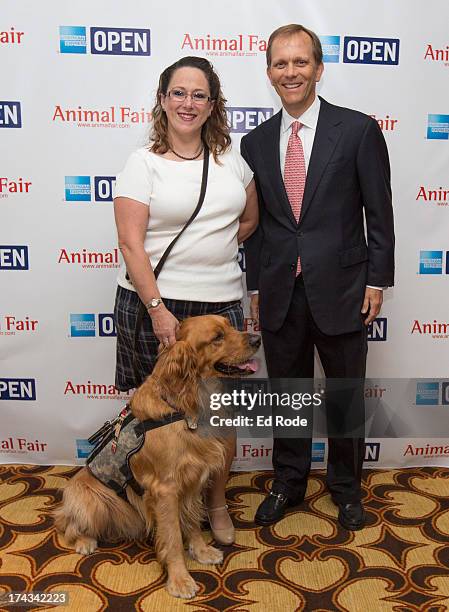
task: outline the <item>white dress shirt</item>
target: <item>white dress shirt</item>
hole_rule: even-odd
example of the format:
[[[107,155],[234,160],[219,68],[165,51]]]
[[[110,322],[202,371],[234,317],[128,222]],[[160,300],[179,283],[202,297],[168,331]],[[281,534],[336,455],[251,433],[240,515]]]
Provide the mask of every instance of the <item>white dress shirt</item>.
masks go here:
[[[301,140],[303,148],[305,160],[306,172],[307,172],[313,146],[321,103],[318,97],[315,98],[314,102],[300,117],[296,118],[289,115],[285,108],[282,109],[282,113],[280,137],[280,165],[283,178],[284,174],[285,161],[288,143],[289,138],[291,134],[291,126],[295,121],[299,121],[301,125],[298,135]]]

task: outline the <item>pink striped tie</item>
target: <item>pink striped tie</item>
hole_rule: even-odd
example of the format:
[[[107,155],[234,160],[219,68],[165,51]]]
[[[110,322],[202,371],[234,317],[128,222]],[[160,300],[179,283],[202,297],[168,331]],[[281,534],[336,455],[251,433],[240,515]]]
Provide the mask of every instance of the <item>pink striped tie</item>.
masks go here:
[[[306,171],[304,153],[301,140],[297,134],[301,126],[301,122],[295,121],[292,125],[292,130],[289,138],[286,155],[284,171],[284,183],[293,214],[297,222],[299,221],[303,198],[306,179]],[[300,275],[301,269],[300,258],[298,256],[296,275]]]

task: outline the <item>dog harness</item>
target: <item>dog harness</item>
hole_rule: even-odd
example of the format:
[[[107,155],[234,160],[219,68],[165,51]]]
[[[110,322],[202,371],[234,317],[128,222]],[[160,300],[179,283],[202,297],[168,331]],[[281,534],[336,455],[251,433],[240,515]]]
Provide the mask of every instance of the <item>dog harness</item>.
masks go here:
[[[127,502],[126,490],[127,486],[131,486],[135,493],[142,497],[144,491],[133,475],[130,463],[131,457],[142,448],[146,432],[185,419],[185,414],[178,412],[174,412],[159,420],[151,419],[140,421],[133,416],[128,403],[114,420],[105,422],[103,426],[88,439],[90,444],[94,444],[94,448],[87,459],[86,464],[94,476],[104,484],[112,489],[123,499]],[[194,428],[194,426],[188,423],[189,428]]]

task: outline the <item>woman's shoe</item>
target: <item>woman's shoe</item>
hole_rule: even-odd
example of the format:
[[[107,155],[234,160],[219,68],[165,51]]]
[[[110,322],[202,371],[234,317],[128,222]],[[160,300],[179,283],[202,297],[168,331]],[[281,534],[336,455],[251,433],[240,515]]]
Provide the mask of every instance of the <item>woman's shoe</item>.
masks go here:
[[[235,540],[235,529],[232,523],[232,521],[227,511],[229,506],[225,505],[215,508],[207,509],[207,513],[212,534],[214,538],[215,542],[224,545],[231,545]],[[214,513],[221,511],[225,511],[228,517],[230,526],[227,527],[215,528],[211,516]]]

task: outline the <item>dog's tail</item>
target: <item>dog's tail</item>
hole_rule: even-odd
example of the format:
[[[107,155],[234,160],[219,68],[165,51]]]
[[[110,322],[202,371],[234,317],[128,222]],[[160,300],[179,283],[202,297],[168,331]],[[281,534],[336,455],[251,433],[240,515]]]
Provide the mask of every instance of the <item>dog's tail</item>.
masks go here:
[[[80,537],[87,537],[111,542],[123,539],[137,539],[146,534],[147,530],[142,516],[128,503],[116,495],[113,490],[104,485],[93,476],[88,469],[84,468],[71,479],[65,488],[61,505],[52,512],[56,529],[65,535],[68,544],[72,544]]]
[[[65,534],[68,523],[68,519],[64,508],[62,503],[51,512],[54,522],[56,530],[61,533]]]

